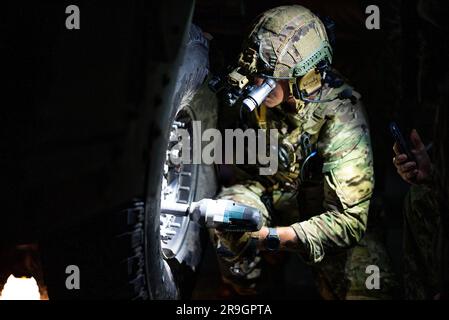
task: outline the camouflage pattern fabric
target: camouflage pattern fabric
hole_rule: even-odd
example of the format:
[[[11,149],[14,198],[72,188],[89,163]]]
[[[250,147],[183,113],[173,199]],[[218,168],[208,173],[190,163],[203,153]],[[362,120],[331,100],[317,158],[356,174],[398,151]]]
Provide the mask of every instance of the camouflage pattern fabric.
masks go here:
[[[364,286],[366,264],[374,264],[372,249],[376,246],[370,245],[370,250],[361,248],[355,254],[347,250],[361,241],[366,229],[369,204],[374,184],[372,158],[368,126],[360,99],[354,104],[348,99],[342,100],[338,99],[331,102],[321,103],[310,103],[299,113],[282,105],[266,110],[266,120],[267,128],[277,128],[281,134],[281,143],[287,144],[294,155],[272,176],[257,176],[257,165],[242,165],[234,168],[239,182],[228,188],[223,189],[217,198],[230,199],[257,207],[264,213],[264,225],[271,226],[292,225],[304,249],[302,257],[307,263],[317,266],[317,277],[320,288],[323,297],[346,298],[350,289]],[[252,261],[238,261],[219,257],[223,277],[240,292],[256,290],[261,276],[261,265],[260,252]],[[315,178],[301,177],[301,169],[310,150],[316,150],[322,163],[321,170]],[[322,95],[324,99],[331,99],[348,86],[345,85],[337,89],[324,87]],[[250,114],[247,122],[250,127],[257,128],[259,119],[256,109]],[[243,267],[251,265],[248,273],[241,273],[239,278],[229,269],[239,265]],[[265,195],[272,197],[273,209],[268,211],[266,204],[260,199]],[[302,142],[305,135],[309,143],[309,151],[304,150],[305,146]],[[359,272],[364,276],[363,283],[354,275]],[[297,200],[297,207],[292,209],[291,205],[292,199]],[[356,260],[365,265],[354,267]],[[219,244],[219,237],[214,234],[215,243]],[[352,296],[363,296],[359,291]]]
[[[307,109],[316,109],[312,112],[306,112],[303,117],[304,121],[301,132],[309,133],[312,145],[316,140],[316,148],[319,156],[323,161],[324,186],[323,190],[324,198],[323,206],[325,211],[305,221],[292,225],[298,236],[304,244],[309,255],[304,258],[313,263],[321,261],[326,251],[332,251],[338,248],[347,248],[357,243],[363,235],[366,227],[369,204],[374,184],[374,177],[371,148],[368,127],[361,103],[353,104],[348,100],[343,101],[339,100],[326,106],[316,104],[315,106],[309,105]],[[333,89],[325,90],[324,96],[329,96]]]
[[[433,191],[431,187],[423,185],[421,186],[412,186],[406,198],[404,208],[404,293],[406,299],[433,299],[437,293],[441,292],[441,285],[443,281],[444,274],[448,274],[448,270],[443,270],[443,266],[447,266],[447,251],[445,255],[444,239],[442,230],[440,210]]]
[[[321,208],[314,208],[313,212],[305,210],[302,214],[307,220],[291,224],[305,248],[304,259],[312,264],[322,260],[326,252],[332,252],[342,248],[347,248],[357,243],[362,237],[366,227],[369,203],[374,184],[374,176],[369,131],[361,103],[352,104],[349,100],[336,100],[326,103],[309,103],[305,109],[297,114],[295,110],[287,110],[283,105],[266,110],[268,128],[277,128],[281,134],[281,143],[287,145],[295,156],[287,158],[292,162],[283,164],[274,176],[262,176],[256,177],[267,190],[296,191],[301,195],[301,184],[308,179],[300,173],[311,150],[316,150],[319,158],[323,162],[321,175],[317,178],[324,182],[321,190],[322,196]],[[338,89],[323,88],[323,99],[331,98],[345,87]],[[307,137],[309,147],[309,151],[304,150],[301,137]],[[244,169],[254,175],[255,169],[247,165]],[[257,127],[255,116],[252,123]]]
[[[332,300],[336,299],[353,300],[380,300],[393,299],[399,297],[399,283],[396,274],[393,272],[389,255],[377,230],[368,228],[366,234],[354,248],[333,256],[327,256],[322,261],[313,267],[316,281],[320,295],[323,299]],[[368,288],[366,284],[368,277],[371,273],[367,273],[367,266],[375,266],[379,268],[379,288]]]
[[[224,282],[232,285],[237,292],[242,295],[252,295],[260,292],[261,275],[263,262],[259,251],[256,249],[251,257],[244,257],[238,256],[237,258],[231,253],[228,255],[224,253],[230,246],[222,245],[231,239],[229,237],[224,241],[223,236],[211,229],[210,233],[213,244],[217,249],[219,266]],[[254,207],[260,210],[264,219],[264,226],[269,225],[271,218],[266,207],[260,198],[265,190],[263,186],[258,181],[248,181],[243,184],[237,184],[227,188],[223,188],[217,198],[229,200],[233,200],[240,203]],[[240,237],[234,240],[237,242],[244,241],[245,237]],[[227,236],[233,237],[234,233],[228,233]]]
[[[310,70],[322,59],[327,58],[331,63],[332,59],[332,50],[327,37],[325,28],[321,21],[310,10],[298,5],[284,6],[274,8],[265,12],[254,26],[247,40],[246,46],[253,49],[258,53],[259,61],[258,69],[266,74],[269,74],[275,77],[297,77],[302,76]],[[245,51],[241,54],[245,55]]]

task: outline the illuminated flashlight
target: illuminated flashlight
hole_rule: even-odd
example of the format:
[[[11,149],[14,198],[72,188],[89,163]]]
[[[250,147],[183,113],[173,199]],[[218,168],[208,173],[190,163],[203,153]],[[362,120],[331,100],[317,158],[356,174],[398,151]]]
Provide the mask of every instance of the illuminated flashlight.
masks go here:
[[[275,87],[276,85],[276,81],[270,78],[267,78],[261,86],[256,87],[248,92],[247,96],[246,97],[243,101],[242,103],[251,111],[252,111],[256,108],[261,105],[261,104]]]

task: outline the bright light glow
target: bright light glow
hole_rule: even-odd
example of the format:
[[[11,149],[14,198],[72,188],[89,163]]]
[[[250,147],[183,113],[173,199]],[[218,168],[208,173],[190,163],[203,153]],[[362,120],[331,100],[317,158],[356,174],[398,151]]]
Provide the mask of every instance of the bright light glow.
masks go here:
[[[29,278],[24,277],[20,278],[17,278],[12,275],[10,275],[2,291],[0,296],[0,300],[40,300],[39,288],[36,281],[33,277]]]

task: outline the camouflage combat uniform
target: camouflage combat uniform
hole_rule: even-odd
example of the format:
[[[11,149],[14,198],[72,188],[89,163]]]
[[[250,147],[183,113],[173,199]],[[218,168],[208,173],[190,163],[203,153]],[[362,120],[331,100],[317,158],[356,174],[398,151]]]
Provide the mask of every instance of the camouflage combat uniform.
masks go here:
[[[374,185],[373,163],[368,124],[358,92],[345,97],[340,94],[352,90],[347,83],[332,87],[325,84],[318,92],[320,102],[307,102],[296,100],[296,107],[290,107],[284,104],[271,108],[261,107],[243,116],[242,123],[249,128],[278,129],[280,135],[279,146],[279,168],[275,175],[267,176],[258,175],[258,167],[253,165],[235,166],[233,175],[238,178],[233,185],[221,191],[217,198],[230,199],[258,208],[263,214],[265,226],[292,226],[300,242],[299,254],[307,263],[318,266],[317,277],[322,297],[346,299],[350,283],[347,261],[351,260],[349,248],[355,246],[362,238],[366,230],[370,200]],[[259,68],[271,68],[273,77],[299,77],[305,75],[312,59],[326,58],[330,52],[325,40],[321,45],[318,39],[327,39],[323,26],[309,10],[299,6],[275,8],[266,12],[255,26],[248,43],[255,39],[261,45],[242,54],[240,59],[250,56],[252,52],[259,52]],[[227,256],[223,238],[214,233],[214,242],[217,248],[223,278],[241,293],[250,293],[261,289],[262,269],[264,261],[258,252],[255,256]],[[220,119],[236,119],[235,115],[228,115],[225,110]],[[241,65],[250,69],[257,64],[250,61]],[[309,54],[314,46],[320,48],[318,53]],[[312,57],[303,64],[298,63],[303,57]],[[291,205],[292,199],[297,201],[296,207]],[[364,274],[366,266],[359,271]],[[223,128],[231,128],[224,123]]]
[[[278,171],[274,176],[257,176],[256,168],[245,166],[237,174],[241,182],[221,191],[218,198],[230,199],[259,208],[265,217],[265,225],[270,226],[274,225],[272,220],[278,219],[276,225],[291,223],[304,249],[301,254],[305,261],[314,264],[320,263],[327,254],[345,256],[349,254],[344,249],[350,248],[360,241],[366,229],[369,205],[374,183],[372,156],[368,126],[361,103],[357,101],[354,105],[349,99],[343,100],[338,99],[328,103],[310,103],[299,113],[294,110],[286,110],[282,105],[269,110],[263,107],[251,113],[249,121],[255,129],[266,123],[266,128],[278,129],[281,135],[280,147],[289,149],[290,154],[287,158],[290,162],[280,163]],[[298,212],[285,212],[276,217],[267,208],[267,204],[260,199],[267,196],[272,199],[274,211],[281,212],[275,208],[283,206],[286,199],[298,197]],[[222,258],[223,274],[229,276],[228,268],[241,262],[230,262]],[[325,88],[323,96],[329,98],[345,88],[337,89]],[[316,149],[317,157],[303,167],[304,161]],[[255,275],[260,272],[257,267],[249,278],[256,279]],[[314,172],[316,166],[321,167],[322,160],[322,172]],[[260,113],[265,113],[266,119],[260,119]]]

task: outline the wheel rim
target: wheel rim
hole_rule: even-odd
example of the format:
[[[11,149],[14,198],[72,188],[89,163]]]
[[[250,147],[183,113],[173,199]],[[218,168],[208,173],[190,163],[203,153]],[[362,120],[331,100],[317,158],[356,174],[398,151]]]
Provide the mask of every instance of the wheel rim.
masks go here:
[[[197,166],[190,163],[184,163],[174,164],[170,159],[181,159],[183,149],[190,153],[190,159],[192,159],[192,139],[190,138],[187,142],[181,140],[180,129],[186,130],[192,138],[193,130],[193,115],[187,107],[177,113],[171,127],[169,141],[166,153],[166,159],[162,176],[161,201],[172,201],[180,204],[189,205],[194,201],[197,175]],[[160,211],[160,230],[161,252],[163,258],[167,260],[177,258],[179,262],[182,262],[184,254],[184,242],[190,222],[189,215],[180,213],[176,214],[168,213]],[[191,145],[187,149],[181,144],[189,143]]]

